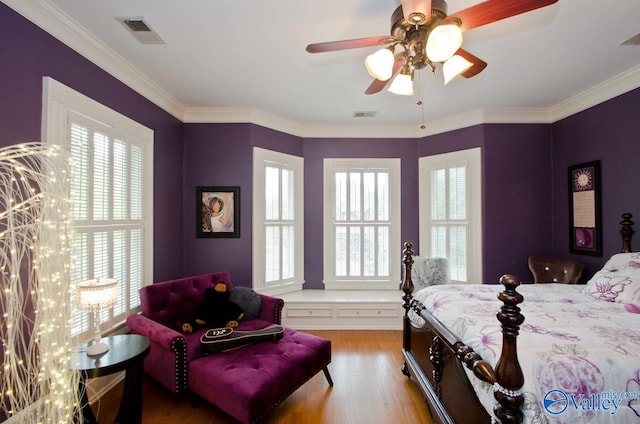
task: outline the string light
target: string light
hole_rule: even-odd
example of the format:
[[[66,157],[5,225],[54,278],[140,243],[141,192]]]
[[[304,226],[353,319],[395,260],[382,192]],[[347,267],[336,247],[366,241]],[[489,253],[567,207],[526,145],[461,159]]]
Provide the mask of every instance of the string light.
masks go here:
[[[60,423],[81,421],[80,402],[78,390],[79,375],[69,368],[71,347],[69,295],[70,285],[69,259],[72,224],[70,218],[70,200],[68,194],[69,154],[58,146],[36,143],[27,143],[0,148],[0,280],[2,287],[0,294],[0,308],[3,324],[0,328],[0,340],[4,354],[4,364],[0,372],[0,408],[8,418],[12,417],[23,423]]]

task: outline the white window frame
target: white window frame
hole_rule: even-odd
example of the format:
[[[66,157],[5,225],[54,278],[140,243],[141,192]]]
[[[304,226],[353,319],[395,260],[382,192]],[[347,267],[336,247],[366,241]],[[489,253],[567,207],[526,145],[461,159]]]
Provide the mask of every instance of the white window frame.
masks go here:
[[[400,255],[401,209],[401,162],[400,158],[325,158],[323,165],[324,177],[323,212],[323,280],[326,290],[397,290],[401,281],[401,265]],[[388,278],[382,278],[370,279],[366,276],[356,280],[352,277],[345,279],[336,276],[335,203],[335,191],[334,176],[337,171],[354,170],[384,170],[389,172],[389,274]]]
[[[68,87],[49,77],[43,77],[42,142],[69,147],[70,121],[74,115],[82,115],[88,121],[95,121],[96,125],[108,128],[120,138],[132,141],[143,147],[143,175],[142,190],[143,196],[142,209],[142,242],[140,282],[142,286],[151,284],[153,274],[153,131],[117,112]],[[103,312],[101,330],[106,332],[122,324],[128,315],[140,311],[140,302],[137,291],[129,290],[129,281],[117,281],[120,286],[119,296],[123,296],[122,302],[124,312],[115,317],[110,310],[108,314]],[[81,342],[88,340],[93,336],[88,320],[83,316],[80,324],[82,329],[80,333],[72,335],[76,341]],[[71,314],[88,314],[79,310],[75,299],[71,299]],[[74,285],[81,281],[71,281],[72,288],[71,292],[75,294]],[[101,277],[112,277],[111,275],[103,276],[89,275],[88,278]],[[89,272],[93,272],[90,266]]]
[[[304,158],[257,147],[253,147],[253,194],[252,239],[252,273],[253,289],[263,294],[277,295],[302,290],[304,282]],[[294,277],[289,279],[266,282],[266,266],[265,225],[266,221],[265,214],[265,170],[267,165],[279,168],[285,168],[293,171],[294,191],[294,228],[295,236],[294,241],[295,245],[294,254]]]
[[[466,189],[467,197],[466,201],[468,222],[467,267],[467,281],[451,281],[459,283],[482,283],[482,183],[481,160],[481,147],[469,149],[419,158],[419,234],[420,250],[424,256],[430,256],[431,242],[431,170],[461,166],[466,167]]]

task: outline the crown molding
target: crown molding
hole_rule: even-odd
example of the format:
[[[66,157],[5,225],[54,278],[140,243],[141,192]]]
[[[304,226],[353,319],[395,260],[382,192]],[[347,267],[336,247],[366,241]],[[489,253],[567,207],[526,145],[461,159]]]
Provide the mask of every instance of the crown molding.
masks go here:
[[[183,119],[183,123],[251,123],[259,125],[292,135],[304,137],[304,128],[299,124],[293,121],[285,119],[279,116],[257,108],[243,108],[237,107],[233,108],[215,107],[189,107],[184,110]]]
[[[549,113],[553,122],[555,122],[599,104],[623,94],[640,87],[640,65],[639,65],[590,88],[549,108]]]
[[[553,123],[632,90],[640,87],[640,66],[635,67],[557,104],[544,108],[479,109],[427,122],[424,130],[407,125],[397,126],[313,125],[292,121],[262,110],[251,108],[197,108],[187,107],[79,24],[72,19],[48,0],[0,0],[41,28],[150,101],[184,123],[252,123],[300,137],[321,138],[420,138],[484,123]]]
[[[417,130],[403,126],[382,126],[360,125],[340,126],[320,125],[316,126],[310,125],[302,125],[257,108],[223,108],[217,107],[201,108],[186,108],[184,115],[184,123],[252,123],[292,135],[304,138],[414,138],[421,137]]]
[[[46,0],[0,0],[5,4],[60,41],[129,87],[179,120],[183,121],[184,105],[174,98],[156,83],[88,31],[53,4]]]

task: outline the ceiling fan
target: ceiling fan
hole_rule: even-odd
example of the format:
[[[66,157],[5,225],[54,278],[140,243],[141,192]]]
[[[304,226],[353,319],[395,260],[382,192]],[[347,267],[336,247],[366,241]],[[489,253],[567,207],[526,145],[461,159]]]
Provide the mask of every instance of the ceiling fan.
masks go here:
[[[368,71],[375,79],[364,93],[371,94],[380,92],[395,75],[389,91],[396,94],[412,95],[414,71],[428,67],[434,74],[438,63],[442,63],[445,85],[459,75],[468,78],[478,75],[488,64],[462,48],[462,32],[556,3],[559,0],[487,0],[457,12],[449,16],[446,0],[402,0],[400,6],[392,13],[390,35],[338,41],[309,44],[306,49],[308,53],[318,53],[349,49],[385,45],[389,45],[368,56],[365,62]]]

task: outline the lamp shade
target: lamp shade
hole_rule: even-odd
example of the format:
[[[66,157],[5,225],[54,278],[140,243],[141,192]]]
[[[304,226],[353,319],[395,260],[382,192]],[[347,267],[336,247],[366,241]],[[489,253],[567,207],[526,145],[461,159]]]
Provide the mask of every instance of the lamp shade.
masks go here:
[[[396,76],[392,82],[391,86],[389,87],[388,91],[394,94],[410,96],[414,94],[413,89],[413,85],[412,81],[411,76],[407,73],[402,72]]]
[[[368,72],[372,77],[382,81],[386,81],[391,77],[393,72],[394,56],[393,51],[389,48],[383,48],[368,56],[365,60],[365,65]]]
[[[454,55],[446,61],[443,65],[444,83],[447,84],[454,79],[470,68],[473,64],[463,57],[458,55]]]
[[[96,278],[78,284],[78,302],[80,306],[86,309],[105,307],[111,307],[116,304],[118,295],[117,290],[117,280],[110,278]]]
[[[461,29],[458,25],[450,23],[451,24],[443,24],[436,27],[432,30],[427,39],[426,52],[429,59],[433,62],[443,62],[452,57],[462,44],[462,33]]]

